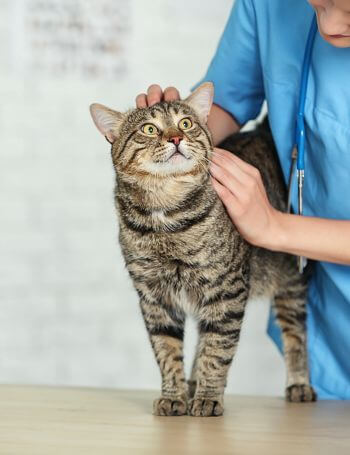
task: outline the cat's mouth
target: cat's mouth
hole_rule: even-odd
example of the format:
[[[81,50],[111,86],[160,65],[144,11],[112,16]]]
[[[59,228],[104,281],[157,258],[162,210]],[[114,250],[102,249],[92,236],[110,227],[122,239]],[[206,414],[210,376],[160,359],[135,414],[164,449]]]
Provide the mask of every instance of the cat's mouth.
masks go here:
[[[189,158],[186,157],[183,153],[179,151],[175,151],[166,161],[173,160],[178,160],[184,158],[188,160]]]
[[[184,151],[185,150],[180,150],[180,148],[179,146],[175,146],[175,149],[173,150],[165,161],[167,162],[172,161],[178,161],[183,159],[184,158],[188,161],[191,157],[187,155]]]

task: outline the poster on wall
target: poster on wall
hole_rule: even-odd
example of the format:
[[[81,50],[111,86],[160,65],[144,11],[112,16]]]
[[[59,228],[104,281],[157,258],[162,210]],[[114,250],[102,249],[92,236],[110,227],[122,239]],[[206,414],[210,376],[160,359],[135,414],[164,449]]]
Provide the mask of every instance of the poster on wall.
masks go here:
[[[130,2],[122,0],[15,0],[13,7],[13,20],[16,32],[14,35],[16,56],[14,60],[18,69],[48,76],[56,76],[73,75],[94,78],[110,78],[115,80],[126,75],[127,67],[127,46],[130,29]]]

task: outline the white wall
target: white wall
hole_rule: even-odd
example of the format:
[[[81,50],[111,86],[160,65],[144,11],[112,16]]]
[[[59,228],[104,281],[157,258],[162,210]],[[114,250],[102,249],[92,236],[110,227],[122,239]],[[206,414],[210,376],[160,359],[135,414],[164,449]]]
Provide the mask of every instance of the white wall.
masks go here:
[[[160,385],[160,377],[138,307],[137,297],[124,267],[117,241],[117,229],[112,196],[113,176],[108,145],[96,130],[89,116],[88,107],[91,102],[100,102],[121,110],[133,107],[135,95],[152,83],[177,86],[183,94],[203,75],[213,53],[231,7],[231,0],[212,1],[208,0],[177,1],[165,0],[119,2],[123,26],[120,36],[122,49],[115,55],[124,70],[111,78],[109,60],[100,59],[107,72],[95,76],[83,71],[48,71],[53,60],[42,58],[42,69],[30,53],[32,33],[28,28],[28,0],[1,0],[0,12],[0,187],[0,382],[89,385],[93,386],[155,388]],[[254,301],[248,309],[242,340],[228,381],[228,391],[238,393],[281,394],[284,384],[284,367],[276,349],[265,334],[268,303]],[[186,355],[190,357],[195,336],[191,322],[186,337]]]

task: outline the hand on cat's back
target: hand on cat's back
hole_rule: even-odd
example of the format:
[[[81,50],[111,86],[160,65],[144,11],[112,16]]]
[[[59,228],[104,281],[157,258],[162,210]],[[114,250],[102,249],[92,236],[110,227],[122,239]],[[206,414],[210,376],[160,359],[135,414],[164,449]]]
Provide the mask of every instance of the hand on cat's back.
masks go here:
[[[168,87],[163,91],[161,87],[157,84],[153,84],[148,87],[147,93],[142,93],[136,96],[136,104],[137,108],[144,108],[155,104],[161,101],[167,101],[167,102],[176,100],[180,99],[180,95],[178,90],[174,87]]]
[[[229,216],[243,237],[249,242],[254,245],[268,248],[273,238],[280,234],[279,221],[281,213],[272,206],[269,201],[258,169],[252,166],[226,150],[215,147],[210,167],[211,179],[213,186],[226,208]]]

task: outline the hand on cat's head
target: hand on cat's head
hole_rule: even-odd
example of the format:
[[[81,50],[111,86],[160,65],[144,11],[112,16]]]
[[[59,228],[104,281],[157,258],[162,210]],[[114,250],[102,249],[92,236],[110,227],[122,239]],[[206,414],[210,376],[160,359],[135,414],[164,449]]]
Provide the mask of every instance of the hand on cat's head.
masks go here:
[[[164,101],[168,102],[178,100],[180,99],[180,94],[178,90],[174,87],[167,87],[163,92],[160,86],[156,84],[153,84],[147,88],[147,94],[143,93],[137,95],[136,100],[136,106],[139,108],[143,108],[151,106],[159,102]]]
[[[212,146],[211,136],[206,124],[213,100],[213,85],[210,81],[201,85],[189,96],[184,100],[180,100],[176,89],[169,88],[162,94],[159,86],[150,86],[148,98],[138,97],[138,106],[148,103],[143,107],[138,107],[125,113],[118,112],[100,104],[91,104],[90,109],[91,115],[98,129],[112,145],[112,157],[116,170],[126,173],[136,175],[146,174],[155,176],[164,175],[181,175],[193,173],[206,173],[208,169],[208,159]]]

